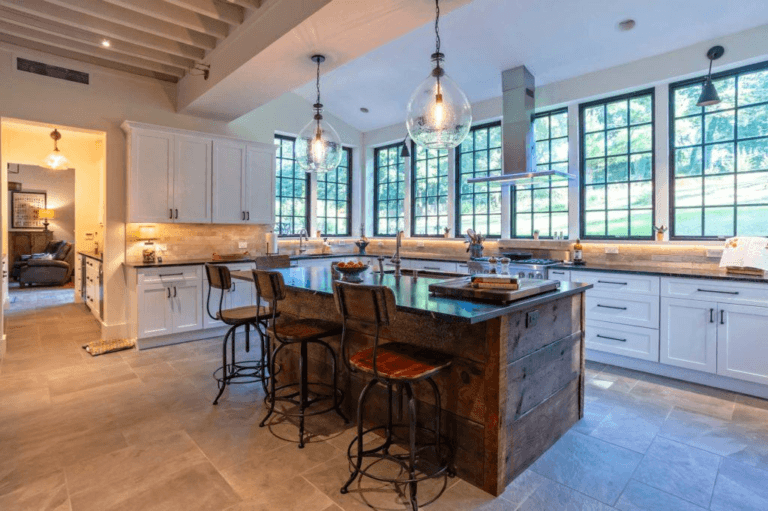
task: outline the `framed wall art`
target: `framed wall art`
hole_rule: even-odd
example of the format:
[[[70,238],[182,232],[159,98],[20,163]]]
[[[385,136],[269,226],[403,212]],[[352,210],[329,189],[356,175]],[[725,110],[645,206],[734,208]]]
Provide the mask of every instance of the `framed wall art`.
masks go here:
[[[46,192],[32,192],[12,191],[12,197],[11,201],[12,205],[11,210],[12,221],[11,225],[13,229],[44,229],[44,219],[38,218],[38,210],[46,209],[47,203],[47,196]]]

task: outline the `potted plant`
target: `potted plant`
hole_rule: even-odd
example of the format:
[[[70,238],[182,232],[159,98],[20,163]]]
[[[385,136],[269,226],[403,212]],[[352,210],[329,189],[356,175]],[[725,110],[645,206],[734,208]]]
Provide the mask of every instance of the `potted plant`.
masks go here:
[[[664,239],[664,234],[668,229],[666,226],[662,224],[661,226],[654,226],[653,228],[656,234],[656,240],[660,242],[665,240]]]

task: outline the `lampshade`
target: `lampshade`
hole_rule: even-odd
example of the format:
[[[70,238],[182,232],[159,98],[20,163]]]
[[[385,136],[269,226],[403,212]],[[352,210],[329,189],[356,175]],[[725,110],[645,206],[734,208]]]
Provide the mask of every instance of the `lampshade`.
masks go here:
[[[58,142],[62,137],[58,130],[54,129],[50,136],[54,141],[54,150],[42,161],[47,168],[54,170],[64,169],[69,167],[69,160],[62,154],[58,148]]]
[[[157,228],[153,224],[149,226],[139,226],[139,239],[144,240],[153,240],[157,239]]]
[[[698,100],[697,106],[709,106],[717,104],[721,101],[714,85],[710,78],[708,77],[705,82],[703,86],[702,91]]]
[[[39,219],[46,219],[50,220],[55,218],[55,214],[54,210],[50,209],[38,209],[37,214]]]

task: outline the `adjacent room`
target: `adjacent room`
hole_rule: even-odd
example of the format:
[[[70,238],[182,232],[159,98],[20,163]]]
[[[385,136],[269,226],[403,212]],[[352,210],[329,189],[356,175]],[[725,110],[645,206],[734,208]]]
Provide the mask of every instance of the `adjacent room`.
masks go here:
[[[419,0],[0,0],[0,213],[2,277],[0,288],[0,510],[139,511],[458,511],[715,511],[768,510],[768,2],[758,0],[599,1]]]

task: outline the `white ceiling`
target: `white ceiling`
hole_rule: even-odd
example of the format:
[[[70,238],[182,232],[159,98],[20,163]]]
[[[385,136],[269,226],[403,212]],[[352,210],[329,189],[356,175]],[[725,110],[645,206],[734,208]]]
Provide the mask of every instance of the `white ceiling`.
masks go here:
[[[642,0],[476,0],[440,18],[442,49],[446,56],[446,71],[464,90],[472,103],[501,95],[500,72],[524,63],[534,74],[538,86],[659,54],[768,23],[768,0]],[[321,79],[323,103],[328,110],[360,130],[368,131],[404,121],[406,105],[411,93],[430,71],[429,55],[434,51],[433,23],[427,24],[325,74]],[[314,81],[297,88],[295,92],[311,102],[315,99]],[[631,32],[621,32],[617,27],[618,22],[627,18],[636,19],[637,25]],[[360,112],[360,107],[368,107],[370,114]],[[702,70],[708,64],[702,55]]]

